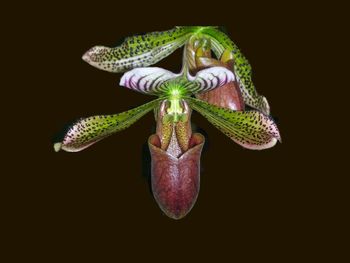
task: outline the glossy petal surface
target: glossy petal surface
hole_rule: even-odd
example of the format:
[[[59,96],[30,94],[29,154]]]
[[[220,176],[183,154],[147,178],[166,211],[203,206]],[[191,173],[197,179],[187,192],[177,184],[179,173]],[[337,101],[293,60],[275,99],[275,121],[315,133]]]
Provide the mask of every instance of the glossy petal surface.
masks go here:
[[[152,159],[152,175],[151,179],[152,183],[152,192],[159,206],[164,213],[171,218],[176,219],[181,219],[191,210],[195,203],[198,196],[200,185],[200,157],[204,142],[204,137],[200,134],[197,133],[192,136],[188,150],[184,154],[177,158],[160,148],[160,141],[158,135],[152,135],[148,141]]]

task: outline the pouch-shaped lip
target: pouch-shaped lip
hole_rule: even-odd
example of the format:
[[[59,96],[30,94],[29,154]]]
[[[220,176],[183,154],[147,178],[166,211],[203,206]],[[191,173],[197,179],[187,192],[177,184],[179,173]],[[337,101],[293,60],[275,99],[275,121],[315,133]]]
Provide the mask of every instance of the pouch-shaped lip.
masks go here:
[[[203,135],[196,133],[191,136],[190,143],[190,148],[177,158],[160,148],[161,144],[159,137],[156,135],[151,135],[148,141],[152,158],[152,175],[151,179],[152,187],[152,191],[155,199],[161,210],[169,217],[173,219],[181,219],[189,213],[197,200],[200,186],[200,161],[201,151],[205,140]]]

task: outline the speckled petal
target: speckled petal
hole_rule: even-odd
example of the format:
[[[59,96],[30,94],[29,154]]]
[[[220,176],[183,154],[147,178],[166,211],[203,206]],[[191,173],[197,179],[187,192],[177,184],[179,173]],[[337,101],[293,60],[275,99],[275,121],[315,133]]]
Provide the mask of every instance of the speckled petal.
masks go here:
[[[127,72],[123,75],[120,81],[119,86],[123,86],[136,91],[147,94],[160,94],[165,91],[166,87],[163,84],[167,81],[174,78],[180,76],[169,71],[161,68],[155,67],[146,67],[144,68],[137,68]]]
[[[77,152],[82,150],[102,139],[105,138],[114,133],[120,131],[129,127],[147,113],[156,107],[160,100],[158,99],[141,106],[118,114],[110,115],[99,115],[80,119],[71,126],[65,135],[62,142],[55,143],[54,146],[55,151],[62,149],[69,152]]]
[[[82,59],[94,67],[111,72],[123,72],[138,67],[145,67],[154,64],[169,55],[184,44],[191,34],[197,28],[193,27],[177,27],[167,31],[147,33],[148,34],[138,35],[126,38],[124,42],[119,46],[113,48],[102,46],[96,46],[92,48],[83,55]]]
[[[221,131],[237,143],[246,148],[256,150],[266,149],[274,146],[277,141],[281,141],[280,133],[275,123],[272,118],[258,111],[233,111],[229,109],[218,107],[197,99],[191,98],[187,98],[188,101],[191,108],[199,112]]]

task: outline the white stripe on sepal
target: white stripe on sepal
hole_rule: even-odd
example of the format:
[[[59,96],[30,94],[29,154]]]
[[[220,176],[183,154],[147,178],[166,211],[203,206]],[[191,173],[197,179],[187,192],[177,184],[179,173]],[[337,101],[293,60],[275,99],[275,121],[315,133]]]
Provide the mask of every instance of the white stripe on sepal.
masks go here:
[[[164,82],[177,77],[181,75],[175,74],[167,70],[157,67],[145,67],[143,68],[136,68],[132,70],[125,73],[122,77],[119,84],[120,85],[139,92],[147,94],[158,94],[161,90],[160,88]]]

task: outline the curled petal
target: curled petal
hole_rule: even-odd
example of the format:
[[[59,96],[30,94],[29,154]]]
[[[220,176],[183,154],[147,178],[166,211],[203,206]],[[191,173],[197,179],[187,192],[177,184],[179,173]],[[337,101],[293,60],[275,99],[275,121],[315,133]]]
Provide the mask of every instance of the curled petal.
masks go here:
[[[192,98],[187,98],[188,102],[191,107],[203,115],[210,122],[226,135],[234,141],[245,148],[256,150],[266,149],[274,146],[277,141],[281,141],[280,133],[275,123],[272,118],[258,111],[234,111],[224,108],[222,108],[212,105],[200,100]]]
[[[152,110],[158,104],[159,100],[155,100],[146,104],[122,113],[111,115],[102,115],[83,118],[75,122],[64,136],[62,141],[54,144],[54,148],[56,152],[62,149],[69,152],[77,152],[82,150],[102,139],[107,137],[112,134],[127,128],[138,120],[148,112]]]
[[[244,78],[246,79],[241,79],[238,81],[242,96],[245,103],[247,105],[262,112],[267,115],[271,114],[270,113],[270,106],[265,96],[259,95],[255,89],[253,82],[249,79]]]
[[[120,81],[120,85],[139,92],[147,94],[160,94],[165,91],[166,87],[164,85],[165,82],[176,77],[180,76],[169,71],[158,67],[146,67],[144,68],[137,68],[127,72],[123,75]]]

